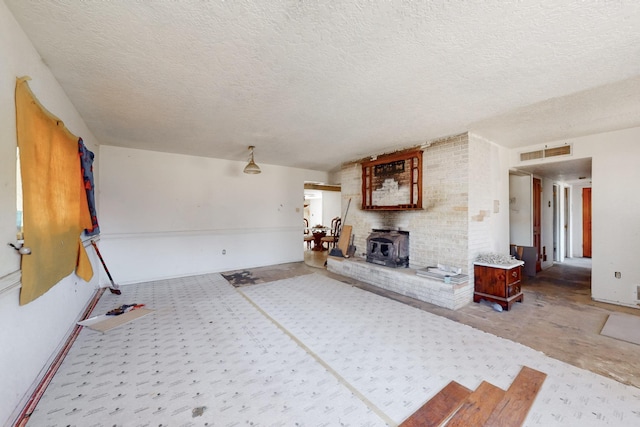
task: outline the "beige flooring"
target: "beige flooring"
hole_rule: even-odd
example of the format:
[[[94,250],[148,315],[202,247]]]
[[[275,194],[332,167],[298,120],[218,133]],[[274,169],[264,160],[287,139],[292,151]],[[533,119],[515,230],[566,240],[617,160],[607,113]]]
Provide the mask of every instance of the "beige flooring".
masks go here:
[[[566,265],[549,269],[525,284],[525,300],[507,312],[497,313],[487,306],[471,303],[459,311],[451,311],[399,296],[325,271],[323,253],[313,253],[303,262],[136,284],[124,286],[122,296],[104,292],[94,312],[103,313],[123,303],[144,302],[154,312],[104,334],[84,328],[29,419],[28,426],[70,427],[189,426],[334,426],[396,426],[451,380],[473,389],[483,380],[506,390],[522,366],[529,366],[549,375],[524,424],[528,426],[638,426],[640,394],[634,383],[638,377],[632,366],[639,346],[598,335],[607,315],[615,311],[635,311],[591,302],[588,296],[589,268]]]
[[[549,356],[570,364],[613,379],[619,382],[640,388],[640,366],[637,362],[640,346],[601,335],[601,331],[610,313],[623,313],[640,316],[640,309],[602,303],[592,300],[590,294],[591,260],[581,258],[569,259],[540,272],[533,278],[523,278],[524,303],[513,306],[512,311],[496,312],[486,305],[471,303],[459,310],[454,311],[390,292],[365,283],[328,272],[323,267],[327,253],[307,251],[305,255],[305,264],[309,271],[318,272],[367,290],[501,337],[515,341],[544,353]],[[273,271],[273,267],[264,267],[254,272],[258,276],[265,274],[260,270]],[[288,268],[304,271],[298,262]]]

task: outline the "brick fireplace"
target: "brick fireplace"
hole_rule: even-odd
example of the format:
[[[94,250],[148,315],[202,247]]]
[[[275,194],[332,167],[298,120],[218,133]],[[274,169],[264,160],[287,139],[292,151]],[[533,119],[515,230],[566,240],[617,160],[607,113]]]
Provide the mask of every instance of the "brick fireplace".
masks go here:
[[[508,206],[502,182],[494,178],[502,173],[499,147],[472,134],[463,134],[434,141],[420,147],[423,151],[422,168],[422,209],[404,210],[379,210],[361,209],[363,189],[363,170],[361,161],[342,164],[340,175],[343,208],[352,199],[347,222],[352,228],[353,243],[356,248],[355,256],[348,259],[329,259],[328,266],[330,270],[409,296],[453,309],[473,301],[473,261],[479,252],[495,251],[504,246],[508,249],[508,235],[495,234],[508,220],[508,209],[496,210],[495,205]],[[407,249],[406,259],[410,268],[391,268],[383,263],[366,262],[372,230],[395,230],[410,230],[411,242]],[[462,267],[462,274],[469,275],[469,282],[455,286],[417,276],[415,271],[440,264]]]
[[[343,258],[328,256],[327,261],[327,269],[331,272],[355,279],[375,286],[384,289],[419,300],[450,309],[455,310],[465,306],[473,300],[473,286],[468,282],[452,284],[439,280],[418,276],[415,269],[409,268],[392,268],[367,262],[362,258]]]
[[[422,209],[408,210],[371,210],[361,209],[362,199],[362,168],[361,163],[344,164],[341,170],[341,189],[344,207],[351,198],[351,208],[348,215],[347,223],[353,227],[352,232],[358,256],[366,258],[368,245],[367,239],[373,230],[406,230],[410,232],[410,244],[407,255],[412,268],[423,268],[439,264],[462,266],[467,273],[473,263],[469,262],[468,244],[468,197],[467,188],[469,184],[468,171],[469,151],[467,135],[462,135],[435,142],[423,150]]]

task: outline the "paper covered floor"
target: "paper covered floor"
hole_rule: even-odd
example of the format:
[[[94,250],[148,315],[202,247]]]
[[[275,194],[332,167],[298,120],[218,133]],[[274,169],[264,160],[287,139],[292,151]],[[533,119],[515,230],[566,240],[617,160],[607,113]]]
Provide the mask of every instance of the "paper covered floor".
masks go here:
[[[103,334],[84,328],[32,416],[28,426],[382,426],[399,424],[452,379],[473,390],[484,380],[506,390],[524,364],[548,374],[524,424],[528,426],[634,426],[640,424],[640,390],[556,360],[527,347],[362,290],[317,273],[236,289],[218,274],[205,275],[125,286],[121,296],[105,293],[93,313],[99,314],[126,302],[144,303],[155,312]]]

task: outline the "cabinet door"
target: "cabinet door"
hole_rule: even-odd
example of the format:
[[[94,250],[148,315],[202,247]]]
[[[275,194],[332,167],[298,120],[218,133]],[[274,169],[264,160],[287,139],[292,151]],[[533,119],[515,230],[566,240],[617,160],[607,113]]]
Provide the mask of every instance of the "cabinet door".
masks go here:
[[[517,284],[512,284],[508,286],[507,291],[507,297],[510,297],[518,295],[521,291],[520,283],[515,283]]]
[[[502,269],[482,266],[475,266],[474,272],[475,276],[475,291],[499,297],[506,297],[506,270]]]

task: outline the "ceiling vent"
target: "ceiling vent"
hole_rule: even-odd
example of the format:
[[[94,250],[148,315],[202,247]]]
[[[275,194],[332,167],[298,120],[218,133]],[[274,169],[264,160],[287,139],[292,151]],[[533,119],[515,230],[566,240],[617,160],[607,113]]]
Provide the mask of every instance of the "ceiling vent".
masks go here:
[[[526,161],[546,158],[558,156],[571,155],[572,151],[572,146],[569,144],[565,145],[551,148],[547,148],[539,150],[527,152],[520,153],[520,161]]]

